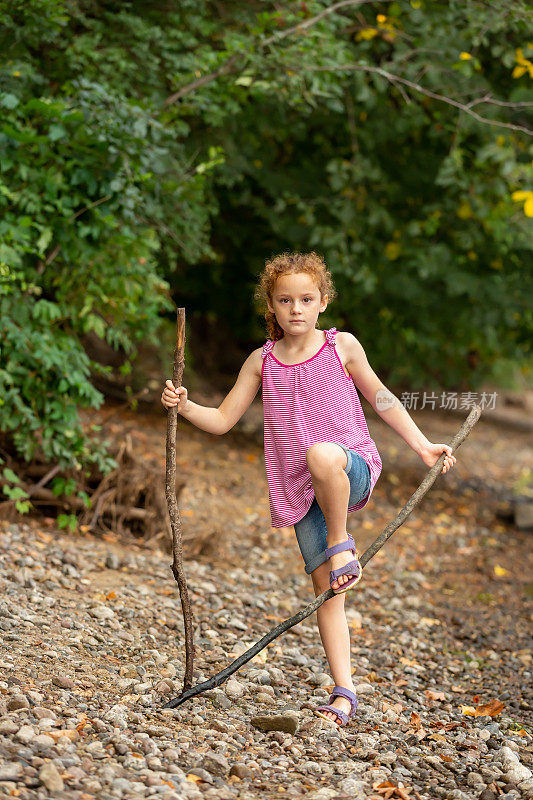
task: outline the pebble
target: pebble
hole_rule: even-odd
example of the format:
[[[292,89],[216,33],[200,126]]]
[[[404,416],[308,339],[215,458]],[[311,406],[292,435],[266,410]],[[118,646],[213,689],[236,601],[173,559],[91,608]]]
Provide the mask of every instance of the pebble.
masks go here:
[[[288,733],[294,734],[298,727],[298,719],[296,715],[292,715],[285,714],[283,715],[261,716],[261,715],[252,717],[250,721],[252,725],[261,730],[266,731],[284,731]]]
[[[53,761],[51,761],[44,764],[39,771],[39,779],[41,782],[51,793],[64,791],[64,783]]]
[[[205,755],[201,762],[200,766],[212,775],[218,775],[222,777],[226,776],[229,770],[229,764],[226,758],[218,753],[212,752]]]

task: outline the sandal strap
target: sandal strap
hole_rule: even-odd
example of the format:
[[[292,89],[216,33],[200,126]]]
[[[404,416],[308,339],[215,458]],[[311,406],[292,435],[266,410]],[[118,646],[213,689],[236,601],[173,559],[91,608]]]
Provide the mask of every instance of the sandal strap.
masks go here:
[[[346,550],[352,550],[357,557],[357,552],[354,541],[351,535],[347,533],[348,539],[331,547],[326,549],[325,554],[328,560],[331,556]]]
[[[344,566],[330,571],[330,583],[342,575],[350,574],[355,576],[359,574],[361,570],[360,565],[358,561],[352,561]]]
[[[329,699],[330,704],[336,696],[340,696],[348,700],[351,704],[351,708],[350,717],[354,714],[358,704],[358,699],[355,693],[348,689],[344,687],[340,686],[335,686],[333,690]]]
[[[325,705],[317,707],[316,711],[330,711],[337,715],[345,726],[349,721],[350,717],[343,711],[331,705]]]

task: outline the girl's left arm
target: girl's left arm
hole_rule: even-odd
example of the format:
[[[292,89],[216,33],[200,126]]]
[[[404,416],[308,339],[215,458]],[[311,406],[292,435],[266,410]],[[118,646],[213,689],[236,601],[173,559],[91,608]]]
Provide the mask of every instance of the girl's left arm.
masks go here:
[[[343,349],[346,354],[346,366],[357,388],[371,405],[379,416],[401,436],[406,442],[422,459],[427,466],[432,467],[444,450],[447,454],[441,473],[445,473],[457,463],[450,446],[444,443],[431,443],[414,422],[405,408],[395,396],[383,383],[372,369],[367,359],[366,354],[361,344],[352,334],[345,332],[340,335]]]

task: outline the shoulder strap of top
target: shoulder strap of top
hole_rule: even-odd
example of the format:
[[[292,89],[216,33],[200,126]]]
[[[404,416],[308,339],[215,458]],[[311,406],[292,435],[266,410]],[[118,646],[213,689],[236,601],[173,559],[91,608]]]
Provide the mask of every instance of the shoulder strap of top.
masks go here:
[[[326,335],[326,339],[327,343],[333,346],[335,345],[335,339],[337,331],[335,327],[333,327],[326,331],[325,330]]]
[[[265,344],[263,345],[262,354],[261,353],[262,359],[263,359],[271,352],[275,342],[272,340],[267,340]]]

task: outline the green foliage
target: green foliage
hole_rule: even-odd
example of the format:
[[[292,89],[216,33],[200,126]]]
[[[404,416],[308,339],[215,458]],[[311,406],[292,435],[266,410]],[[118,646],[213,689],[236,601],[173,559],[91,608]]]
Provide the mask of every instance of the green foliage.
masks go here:
[[[101,0],[0,0],[0,426],[26,461],[39,455],[68,469],[111,467],[105,443],[82,429],[77,409],[98,407],[102,400],[90,377],[110,370],[86,356],[83,337],[97,336],[125,355],[122,374],[130,373],[140,342],[157,342],[161,314],[186,305],[189,321],[230,329],[245,349],[264,336],[253,298],[253,284],[265,258],[285,249],[322,251],[333,272],[339,295],[322,322],[353,331],[361,340],[375,369],[395,386],[476,388],[501,358],[523,364],[529,359],[533,315],[526,301],[531,287],[531,152],[527,113],[532,101],[533,51],[528,39],[533,14],[524,0],[431,3],[421,0],[345,5],[332,12],[327,0],[309,0],[279,7],[267,0],[252,4],[184,0],[178,4]]]
[[[20,513],[26,513],[30,508],[30,504],[28,500],[29,496],[27,492],[21,487],[17,485],[20,481],[17,475],[9,468],[5,467],[2,471],[3,485],[3,492],[9,500],[14,501],[16,510]],[[5,463],[3,459],[0,458],[0,464]]]

